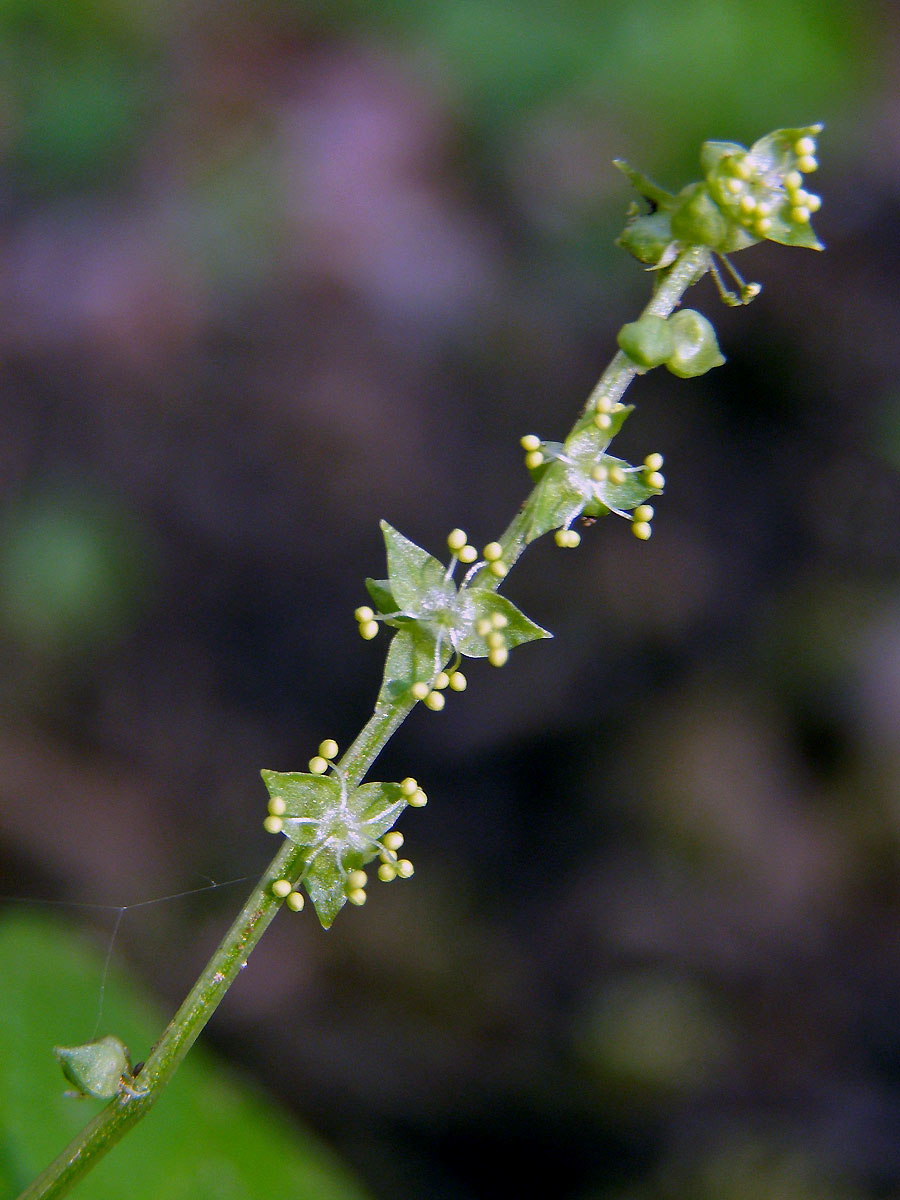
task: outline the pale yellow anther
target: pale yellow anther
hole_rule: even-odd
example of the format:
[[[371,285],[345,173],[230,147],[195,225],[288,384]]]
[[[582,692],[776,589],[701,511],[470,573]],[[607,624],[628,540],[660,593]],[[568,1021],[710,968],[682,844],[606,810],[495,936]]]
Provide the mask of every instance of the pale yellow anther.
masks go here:
[[[437,712],[442,710],[445,705],[445,697],[439,691],[430,691],[424,700],[425,706],[431,710]]]
[[[664,489],[665,483],[665,478],[659,471],[652,471],[646,475],[646,482],[649,487],[660,490]]]
[[[502,667],[508,660],[508,651],[505,646],[491,649],[488,655],[488,660],[491,665],[495,667]]]
[[[445,690],[449,685],[449,675],[442,670],[436,677],[433,685],[436,690]]]
[[[286,907],[295,912],[300,912],[304,907],[305,902],[302,893],[293,890],[287,897],[285,901]]]
[[[329,764],[326,758],[320,755],[315,755],[309,761],[308,768],[310,773],[317,775],[323,774],[328,770]]]
[[[557,545],[561,548],[577,548],[581,541],[581,536],[577,531],[570,529],[559,529],[554,535],[554,539]]]
[[[418,790],[418,782],[412,777],[406,777],[399,785],[402,794],[408,797]]]
[[[810,195],[804,188],[798,188],[791,192],[790,200],[793,205],[798,206],[803,206],[807,205]]]
[[[527,452],[533,452],[540,449],[541,444],[541,440],[537,435],[531,434],[523,436],[520,440],[521,447]]]
[[[593,466],[590,473],[591,478],[594,482],[603,483],[608,479],[609,471],[605,465],[601,464]]]
[[[414,873],[414,867],[410,860],[406,859],[400,859],[395,865],[396,872],[399,877],[403,879],[410,878]]]
[[[798,170],[804,173],[811,173],[817,170],[818,164],[817,159],[811,155],[800,157],[797,163]]]
[[[643,504],[636,507],[633,511],[633,519],[637,522],[647,522],[651,521],[654,515],[654,510],[652,506],[648,504]]]
[[[504,578],[508,573],[508,567],[501,560],[497,560],[489,564],[489,572],[497,578]]]
[[[801,173],[795,169],[786,174],[784,181],[785,187],[789,191],[794,191],[800,188],[803,182]]]
[[[374,610],[368,606],[359,606],[354,612],[355,619],[360,623],[364,623],[372,621],[374,617]]]
[[[336,758],[338,753],[338,745],[334,739],[326,739],[318,746],[318,751],[319,755],[327,760],[332,760]]]
[[[488,645],[493,648],[498,648],[506,645],[505,637],[501,631],[496,630],[489,633],[486,640]]]
[[[594,426],[602,431],[610,430],[612,423],[612,419],[608,412],[597,412],[594,417]]]
[[[286,898],[292,890],[292,884],[286,879],[280,879],[273,882],[271,890],[273,894],[280,899]]]
[[[797,205],[791,209],[790,217],[793,222],[797,224],[804,224],[809,222],[810,218],[810,211],[808,207],[801,205]]]
[[[730,178],[725,182],[725,187],[728,192],[735,196],[739,195],[744,189],[744,182],[736,178]]]
[[[487,544],[484,548],[482,553],[485,560],[491,562],[498,560],[502,557],[503,549],[499,542],[494,541]]]
[[[492,627],[491,618],[485,617],[477,620],[476,622],[475,629],[477,634],[482,637],[486,637]]]
[[[650,471],[659,471],[664,463],[664,459],[661,453],[651,453],[645,457],[643,465]]]
[[[539,449],[526,453],[524,461],[526,467],[530,470],[535,469],[543,464],[544,460],[544,455]]]
[[[806,205],[812,214],[820,210],[822,201],[820,196],[816,194],[807,193]]]
[[[363,889],[353,889],[347,893],[347,898],[350,903],[356,906],[361,906],[366,903],[367,895],[366,891]]]
[[[407,803],[412,807],[424,807],[427,803],[427,796],[423,789],[418,787],[408,796]]]
[[[375,638],[379,631],[379,626],[377,622],[373,620],[364,622],[359,625],[359,633],[364,640],[371,640]]]
[[[278,817],[283,816],[286,811],[286,802],[282,796],[274,796],[270,798],[268,805],[268,810],[271,815]]]
[[[773,222],[770,217],[761,217],[754,222],[753,229],[756,234],[761,237],[763,236],[771,230]]]
[[[504,614],[499,612],[493,612],[490,617],[490,623],[492,628],[498,630],[508,627],[509,621],[508,617]]]
[[[734,175],[740,179],[746,181],[750,179],[752,175],[752,168],[745,158],[735,158],[732,162],[731,169]]]
[[[271,834],[276,834],[283,831],[284,825],[282,818],[276,815],[268,815],[263,822],[263,826],[266,831]]]
[[[742,212],[746,214],[751,214],[756,210],[757,202],[753,196],[748,194],[741,198],[739,206]]]
[[[455,671],[450,676],[449,685],[451,689],[456,692],[461,692],[465,690],[467,685],[467,680],[464,674],[459,671]]]
[[[377,873],[379,879],[383,882],[389,882],[397,878],[397,870],[393,864],[383,863],[379,867]]]
[[[386,848],[393,851],[398,850],[404,843],[404,835],[398,831],[391,831],[384,836],[383,841]]]
[[[649,522],[641,522],[637,521],[632,524],[632,531],[635,537],[641,540],[648,540],[651,536],[652,532],[652,528]]]
[[[816,142],[811,136],[804,136],[797,140],[794,144],[793,148],[794,152],[798,157],[807,156],[814,154],[816,149]]]
[[[619,486],[625,483],[626,479],[626,474],[624,469],[620,466],[616,464],[609,469],[609,481],[614,485]]]
[[[382,863],[392,863],[396,861],[398,856],[395,851],[385,848],[380,855],[380,859]]]
[[[430,685],[422,681],[418,681],[410,687],[410,692],[414,699],[418,701],[424,701],[431,691]]]
[[[347,887],[352,890],[361,889],[365,888],[367,881],[367,875],[365,871],[358,869],[350,872],[347,877]]]
[[[467,534],[461,528],[454,528],[447,537],[447,543],[449,548],[452,552],[457,553],[467,544]]]
[[[475,562],[478,557],[478,552],[475,546],[466,543],[459,551],[458,554],[459,561],[464,564],[469,564]]]

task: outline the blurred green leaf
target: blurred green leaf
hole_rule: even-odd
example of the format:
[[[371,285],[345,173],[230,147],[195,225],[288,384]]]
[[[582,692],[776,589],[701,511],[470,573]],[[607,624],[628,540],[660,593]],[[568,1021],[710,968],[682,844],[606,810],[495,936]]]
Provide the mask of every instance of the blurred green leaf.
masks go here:
[[[306,1131],[293,1124],[250,1087],[240,1082],[201,1047],[195,1047],[154,1109],[95,1169],[75,1194],[97,1200],[241,1200],[270,1200],[273,1195],[316,1200],[365,1200],[365,1194],[333,1156]],[[65,1096],[66,1085],[53,1054],[53,1044],[82,1042],[94,1026],[104,959],[58,922],[32,916],[6,915],[0,923],[0,1013],[0,1196],[15,1197],[103,1105]],[[103,1030],[122,1037],[136,1058],[144,1057],[165,1023],[112,971],[105,986]]]

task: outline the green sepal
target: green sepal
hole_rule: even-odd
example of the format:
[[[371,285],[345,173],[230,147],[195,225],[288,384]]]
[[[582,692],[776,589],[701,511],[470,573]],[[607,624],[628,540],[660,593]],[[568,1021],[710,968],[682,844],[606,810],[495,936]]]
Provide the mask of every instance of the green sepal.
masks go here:
[[[617,341],[620,348],[637,366],[645,370],[654,368],[664,363],[674,351],[674,342],[665,318],[651,314],[645,314],[639,320],[625,324],[617,333]]]
[[[672,232],[670,214],[663,209],[647,214],[641,214],[634,205],[628,216],[626,226],[614,243],[629,252],[642,263],[661,269],[669,265],[677,255],[677,245]]]
[[[707,184],[698,182],[687,186],[679,195],[671,215],[671,227],[674,238],[686,245],[704,245],[716,250],[724,249],[730,223],[710,193]]]
[[[403,619],[391,589],[389,580],[378,580],[367,578],[364,584],[379,614],[393,619],[386,622],[390,624],[400,624]]]
[[[636,170],[623,159],[613,159],[613,165],[623,173],[637,192],[654,206],[667,207],[676,198],[669,192],[653,182],[646,176]]]
[[[409,692],[414,683],[422,681],[429,682],[450,656],[449,644],[443,657],[438,655],[436,639],[429,630],[414,620],[402,628],[393,636],[386,660],[383,680],[376,707],[394,704],[403,697],[409,698]]]
[[[285,800],[283,833],[296,845],[307,852],[302,881],[323,927],[328,929],[347,900],[347,874],[363,867],[379,854],[378,842],[396,822],[408,802],[398,783],[368,783],[346,792],[338,778],[301,773],[285,773],[263,770],[261,775],[270,795]]]
[[[599,452],[603,450],[619,432],[630,414],[634,411],[634,405],[618,403],[609,413],[610,423],[606,429],[600,430],[595,423],[595,412],[592,410],[581,416],[567,438],[562,450],[567,454],[580,453],[583,447],[590,447]],[[549,445],[559,445],[557,442]]]
[[[101,1039],[74,1047],[53,1047],[65,1078],[77,1089],[79,1094],[107,1100],[119,1094],[125,1079],[131,1076],[131,1065],[128,1049],[120,1039],[112,1034]]]
[[[580,514],[586,501],[586,496],[577,486],[573,487],[567,465],[555,459],[547,466],[540,481],[531,494],[526,504],[525,515],[526,522],[525,537],[527,544],[561,526],[566,526]]]
[[[452,580],[447,577],[446,569],[436,558],[400,533],[387,522],[382,520],[381,525],[386,547],[389,581],[388,585],[399,610],[410,615],[421,616],[423,605],[430,612],[452,602],[457,590]]]
[[[487,657],[492,649],[486,638],[477,632],[477,626],[483,620],[497,614],[505,618],[506,622],[502,629],[503,638],[507,648],[513,648],[524,643],[554,636],[529,619],[507,598],[489,589],[473,587],[465,590],[463,594],[472,605],[472,622],[469,631],[460,643],[458,648],[462,654],[472,658]]]
[[[714,328],[702,314],[692,309],[681,309],[668,318],[668,323],[673,335],[675,350],[665,365],[670,372],[681,378],[692,378],[703,374],[726,361],[719,348]]]

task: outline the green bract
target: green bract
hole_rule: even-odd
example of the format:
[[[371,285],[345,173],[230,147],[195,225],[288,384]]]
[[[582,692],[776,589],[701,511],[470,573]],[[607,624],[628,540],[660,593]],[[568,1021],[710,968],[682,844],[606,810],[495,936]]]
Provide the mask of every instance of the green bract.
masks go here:
[[[446,568],[433,556],[401,534],[385,521],[381,521],[388,562],[388,580],[366,580],[368,592],[385,621],[404,630],[414,624],[418,632],[412,640],[421,649],[432,647],[432,670],[419,680],[428,681],[441,667],[449,651],[472,658],[490,657],[492,648],[491,631],[502,627],[504,642],[508,648],[552,635],[529,619],[510,601],[489,588],[469,586],[465,579],[458,588],[452,577],[455,560]]]
[[[692,378],[703,374],[726,361],[719,348],[713,326],[702,314],[692,309],[682,309],[671,316],[667,322],[674,340],[674,351],[665,364],[670,372],[681,378]]]
[[[385,850],[381,838],[395,823],[408,801],[400,783],[369,783],[349,790],[339,775],[327,776],[304,773],[280,773],[265,769],[260,773],[272,799],[283,800],[284,806],[279,805],[285,836],[307,852],[301,882],[308,893],[323,927],[327,929],[348,899],[348,879],[351,872],[360,869]]]
[[[651,212],[643,214],[633,210],[618,243],[643,262],[662,268],[670,263],[681,248],[695,244],[724,255],[764,240],[821,250],[809,220],[822,204],[819,197],[803,188],[803,176],[816,170],[815,140],[822,126],[812,126],[776,130],[755,142],[748,150],[735,142],[704,142],[700,157],[704,180],[687,185],[677,196],[667,192],[622,161],[615,161],[642,197],[650,204]]]
[[[109,1035],[104,1038],[75,1047],[54,1047],[54,1051],[65,1077],[77,1090],[79,1094],[91,1096],[100,1099],[111,1099],[121,1091],[126,1080],[131,1077],[131,1066],[128,1050],[118,1037]]]

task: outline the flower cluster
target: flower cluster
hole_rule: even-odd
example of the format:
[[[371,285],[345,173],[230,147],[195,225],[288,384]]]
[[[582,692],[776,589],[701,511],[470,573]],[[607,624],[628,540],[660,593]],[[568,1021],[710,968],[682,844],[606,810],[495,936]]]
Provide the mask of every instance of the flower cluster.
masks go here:
[[[265,827],[269,833],[282,833],[304,851],[304,869],[297,880],[278,878],[271,884],[271,892],[295,912],[304,907],[301,885],[307,890],[323,926],[328,928],[346,901],[358,906],[365,903],[368,877],[364,867],[374,859],[378,859],[377,877],[384,882],[412,877],[413,863],[397,854],[404,843],[404,836],[391,828],[406,806],[423,807],[428,797],[411,776],[398,783],[372,783],[350,788],[334,760],[338,746],[330,739],[320,745],[318,754],[310,760],[310,773],[282,773],[266,770],[261,773],[270,795]]]
[[[461,692],[466,686],[466,676],[458,669],[462,657],[485,658],[495,667],[506,663],[510,649],[525,642],[551,636],[493,588],[474,585],[475,578],[482,569],[499,581],[508,573],[500,542],[487,543],[480,555],[463,530],[453,529],[447,539],[451,562],[446,566],[386,523],[382,522],[388,565],[388,579],[365,581],[376,608],[362,606],[354,612],[362,636],[367,640],[377,633],[379,621],[397,628],[385,674],[386,681],[401,681],[410,697],[436,712],[444,708],[446,690]],[[459,562],[469,568],[458,587],[453,578]]]
[[[719,256],[736,251],[762,240],[816,249],[822,248],[811,226],[811,216],[821,208],[821,198],[804,187],[804,176],[817,170],[816,139],[822,125],[776,130],[757,141],[748,149],[734,142],[704,142],[700,155],[704,180],[688,185],[676,195],[669,193],[620,160],[616,162],[652,210],[642,213],[634,206],[619,244],[647,264],[660,268],[670,265],[680,250],[689,245],[706,246]],[[739,295],[722,290],[723,298],[730,303],[745,303],[759,292],[758,284],[746,284],[735,274],[740,290]]]

